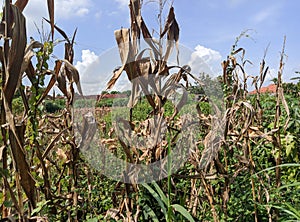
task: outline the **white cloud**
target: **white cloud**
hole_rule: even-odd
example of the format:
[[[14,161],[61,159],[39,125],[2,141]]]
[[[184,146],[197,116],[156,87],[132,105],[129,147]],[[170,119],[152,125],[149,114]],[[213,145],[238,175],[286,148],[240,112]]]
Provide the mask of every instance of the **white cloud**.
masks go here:
[[[99,67],[99,56],[89,50],[82,50],[82,52],[81,61],[78,61],[75,66],[78,70],[80,74],[80,79],[82,86],[84,94],[93,94],[98,91],[97,88],[99,87],[99,83],[100,81],[97,75],[97,71],[95,70],[99,70],[102,67]]]
[[[90,51],[91,50],[82,50],[82,55],[81,57],[82,61],[78,61],[76,64],[76,68],[81,72],[85,72],[88,67],[89,66],[99,58],[95,53]]]
[[[87,8],[80,8],[76,13],[76,15],[82,17],[88,14],[89,13],[89,9]]]
[[[89,50],[82,50],[81,60],[76,62],[75,65],[78,70],[80,74],[82,88],[85,95],[98,94],[106,88],[106,85],[112,76],[113,74],[113,70],[121,65],[118,47],[114,47],[100,55],[97,55],[93,52]],[[198,45],[194,51],[182,46],[180,49],[181,60],[182,64],[189,64],[192,69],[192,73],[196,75],[196,76],[202,72],[205,72],[213,77],[218,76],[221,72],[221,64],[222,56],[218,51]],[[122,91],[130,89],[130,83],[128,80],[125,71],[118,80],[116,84],[112,90]],[[169,62],[172,63],[172,59],[170,58]]]
[[[72,18],[78,16],[84,16],[88,14],[89,13],[89,9],[92,5],[90,0],[80,0],[82,1],[74,0],[59,0],[55,1],[55,10],[57,17],[67,19]]]
[[[92,6],[91,0],[80,0],[82,1],[74,0],[57,0],[54,7],[55,13],[55,19],[56,21],[62,19],[70,19],[76,17],[81,17],[85,16],[89,13]],[[48,18],[47,2],[45,1],[41,2],[40,0],[30,0],[24,11],[24,14],[26,17],[27,24],[29,33],[36,33],[36,29],[34,25],[35,22],[39,27],[43,17]]]
[[[40,29],[41,20],[42,22],[43,17],[48,18],[48,14],[47,5],[46,1],[42,3],[38,0],[31,0],[29,2],[24,10],[24,14],[26,18],[27,28],[27,33],[36,33],[37,31],[37,30],[34,24],[36,24]]]
[[[83,16],[88,14],[90,9],[92,6],[91,0],[80,0],[82,1],[74,0],[57,0],[54,7],[55,13],[55,17],[59,19],[68,19],[79,16]],[[47,6],[46,2],[41,3],[40,0],[30,0],[24,11],[26,18],[31,18],[29,19],[35,18],[35,20],[39,20],[43,17],[47,17],[48,15]]]
[[[200,45],[199,45],[195,47],[195,51],[191,54],[191,57],[189,63],[192,69],[192,73],[198,74],[204,72],[214,77],[220,74],[221,72],[221,65],[222,57],[220,53],[220,52],[214,50]]]
[[[106,87],[106,85],[112,76],[113,71],[116,67],[120,66],[120,60],[117,46],[100,55],[96,55],[95,53],[89,50],[82,50],[81,61],[77,61],[75,66],[78,70],[80,74],[80,79],[84,95],[91,95],[100,94]],[[123,73],[117,82],[113,90],[123,91],[129,89],[129,82],[125,73]]]
[[[55,12],[55,18],[60,19],[70,19],[76,17],[81,17],[86,15],[89,13],[92,6],[91,0],[83,0],[79,1],[75,0],[58,0],[53,2],[55,2],[54,8]],[[39,0],[30,0],[24,11],[24,13],[28,22],[27,23],[32,26],[33,22],[37,22],[39,21],[44,17],[48,17],[47,3],[46,2],[42,2]]]

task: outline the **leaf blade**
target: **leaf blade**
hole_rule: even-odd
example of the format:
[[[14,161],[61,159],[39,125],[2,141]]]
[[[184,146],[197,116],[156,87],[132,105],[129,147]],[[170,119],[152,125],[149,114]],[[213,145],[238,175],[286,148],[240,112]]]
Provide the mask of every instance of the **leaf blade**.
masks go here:
[[[170,205],[174,208],[174,210],[178,212],[183,216],[189,221],[191,222],[195,222],[195,221],[189,212],[182,206],[178,204],[174,204]]]

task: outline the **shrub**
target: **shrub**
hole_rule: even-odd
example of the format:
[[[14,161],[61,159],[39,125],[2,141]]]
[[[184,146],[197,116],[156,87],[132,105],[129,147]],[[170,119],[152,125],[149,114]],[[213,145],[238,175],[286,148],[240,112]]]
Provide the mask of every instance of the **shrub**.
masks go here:
[[[65,105],[65,101],[61,99],[52,101],[49,100],[45,101],[45,106],[46,112],[51,113],[55,113],[64,109]]]

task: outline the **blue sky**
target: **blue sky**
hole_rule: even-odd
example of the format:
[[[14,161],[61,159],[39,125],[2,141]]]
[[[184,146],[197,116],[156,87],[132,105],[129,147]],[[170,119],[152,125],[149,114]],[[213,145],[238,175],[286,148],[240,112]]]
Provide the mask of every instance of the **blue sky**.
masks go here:
[[[253,62],[253,66],[249,65],[248,70],[250,75],[258,74],[260,62],[268,45],[270,44],[266,58],[267,63],[270,67],[269,79],[276,77],[279,64],[280,54],[284,36],[287,36],[286,49],[286,55],[284,75],[284,80],[288,82],[291,77],[296,76],[295,71],[300,71],[300,47],[299,40],[300,2],[296,0],[259,0],[183,0],[174,0],[173,5],[175,9],[176,17],[180,27],[180,39],[181,47],[190,51],[190,64],[201,66],[197,59],[206,63],[212,72],[220,72],[220,62],[226,58],[236,37],[243,31],[249,29],[250,38],[243,38],[238,45],[246,49],[246,58]],[[120,63],[114,35],[114,30],[124,27],[129,27],[129,19],[128,0],[55,0],[55,23],[71,36],[76,27],[78,28],[75,49],[75,59],[74,63],[80,72],[84,93],[89,94],[98,93],[104,89],[105,85],[111,74],[109,70]],[[38,35],[34,22],[41,28],[41,17],[47,17],[46,0],[44,4],[39,0],[30,0],[24,12],[27,18],[28,35],[38,39]],[[142,12],[145,21],[149,29],[158,31],[159,27],[157,19],[158,11],[158,2],[144,0]],[[63,51],[63,43],[55,48],[55,54],[61,58]],[[166,3],[164,20],[171,1]],[[121,79],[118,87],[125,83],[125,79]],[[55,39],[61,39],[60,35],[56,32]]]

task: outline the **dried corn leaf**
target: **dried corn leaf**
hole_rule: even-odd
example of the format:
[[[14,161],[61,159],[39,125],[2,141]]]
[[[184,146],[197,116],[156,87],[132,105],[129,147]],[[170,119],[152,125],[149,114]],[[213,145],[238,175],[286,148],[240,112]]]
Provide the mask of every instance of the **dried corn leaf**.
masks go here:
[[[65,60],[69,61],[72,65],[73,63],[74,54],[73,43],[65,43],[65,54],[64,56]],[[69,79],[71,75],[72,76],[68,71],[67,74],[67,75]]]
[[[137,60],[136,63],[138,75],[140,77],[145,77],[143,78],[148,79],[148,77],[150,74],[152,68],[151,67],[151,63],[149,58],[142,58],[144,59]]]
[[[43,94],[39,100],[37,101],[37,105],[39,105],[46,97],[55,84],[56,80],[56,76],[54,75],[53,74],[44,92],[43,93]]]
[[[14,121],[14,117],[10,108],[10,106],[5,96],[5,94],[3,98],[4,100],[4,106],[6,118],[10,128],[9,131],[9,138],[11,145],[11,149],[14,165],[16,169],[16,171],[20,174],[21,178],[21,185],[23,188],[28,198],[33,206],[36,204],[35,199],[36,192],[35,187],[35,182],[30,172],[30,169],[26,159],[26,156],[25,151],[23,147],[24,141],[24,135],[25,125],[17,126],[16,126]]]
[[[135,55],[138,53],[138,49],[141,31],[140,29],[141,13],[141,9],[140,0],[131,0],[129,6],[130,10],[131,26],[132,47],[132,49]]]
[[[165,27],[163,31],[160,36],[162,38],[167,32],[167,48],[164,57],[164,61],[167,61],[170,55],[174,45],[174,41],[175,41],[177,52],[177,62],[179,65],[179,41],[178,43],[179,37],[179,26],[175,18],[174,8],[172,7],[171,6],[168,16],[165,26]]]
[[[62,61],[60,60],[56,60],[55,62],[54,73],[56,76],[57,78],[61,70],[62,65]]]
[[[147,44],[150,46],[154,53],[156,60],[158,57],[158,51],[156,46],[155,48],[155,44],[149,31],[141,15],[141,9],[140,11],[141,5],[140,0],[132,0],[130,5],[131,15],[131,29],[132,45],[132,49],[134,53],[134,55],[136,55],[138,51],[137,44],[139,40],[140,36],[140,32],[142,31],[143,37]]]
[[[265,80],[265,78],[269,70],[269,67],[267,67],[264,72],[262,76],[260,85],[259,90],[261,88]]]
[[[27,4],[29,0],[17,0],[14,5],[19,8],[20,11],[23,11]]]
[[[0,37],[1,39],[4,35],[5,37],[5,25],[2,21],[0,24]],[[2,59],[1,59],[2,62],[4,60]],[[3,58],[3,56],[1,57]]]
[[[118,45],[119,52],[122,64],[126,64],[127,62],[131,62],[130,58],[134,58],[133,57],[131,50],[131,43],[130,30],[128,29],[123,28],[119,30],[116,30],[114,33],[116,41]]]
[[[163,114],[159,114],[159,115],[154,117],[154,119],[150,119],[153,121],[150,121],[150,131],[152,135],[151,136],[152,143],[151,146],[152,149],[159,146],[157,145],[160,144],[162,141],[162,139],[166,133],[167,128],[164,119]]]
[[[58,84],[58,87],[65,96],[69,98],[68,92],[67,89],[67,85],[66,76],[64,70],[60,69],[58,70],[60,71],[58,71],[56,79]],[[61,61],[58,62],[60,62],[60,66],[62,65]]]
[[[25,114],[27,114],[30,108],[29,107],[28,99],[23,88],[19,88],[19,90],[22,100],[25,110]]]
[[[77,31],[77,27],[75,30],[71,41],[70,42],[69,38],[65,44],[65,52],[64,59],[68,61],[72,64],[73,64],[74,52],[73,46],[75,39],[75,38]],[[69,79],[70,77],[71,79],[72,74],[68,71],[66,73]]]
[[[163,37],[169,30],[171,26],[174,21],[175,18],[174,9],[172,6],[169,11],[168,16],[166,21],[165,26],[160,36],[162,39]]]
[[[107,219],[116,219],[114,220],[119,221],[120,217],[119,218],[120,211],[121,210],[117,209],[112,208],[110,209],[106,212],[105,218],[104,216],[105,221]]]
[[[244,48],[240,48],[235,51],[231,53],[233,54],[230,55],[235,55],[242,51],[242,57],[244,57],[246,50]]]
[[[172,119],[174,119],[177,114],[183,107],[183,106],[187,104],[188,98],[188,94],[187,90],[185,90],[183,86],[181,87],[179,87],[183,89],[183,93],[180,100],[176,105],[175,107],[175,111],[172,116]]]
[[[6,177],[4,177],[6,176],[2,177],[5,185],[8,189],[11,196],[11,199],[14,205],[14,206],[18,212],[21,212],[19,204],[13,190],[12,189]],[[2,215],[2,220],[6,220],[15,222],[15,220],[12,216],[4,217],[7,215],[3,214]]]
[[[199,169],[202,170],[206,171],[210,163],[217,157],[219,149],[221,144],[219,143],[220,139],[220,137],[216,131],[219,129],[214,129],[216,130],[211,130],[205,137],[204,142],[203,140],[204,148],[199,164]],[[220,124],[218,123],[211,123],[214,124]]]
[[[252,105],[248,102],[242,101],[244,102],[241,102],[237,104],[239,107],[243,105],[244,106],[250,111],[247,117],[247,119],[244,123],[244,126],[241,132],[241,135],[240,136],[244,135],[248,130],[250,126],[252,123],[252,119],[255,114],[255,111]]]
[[[72,46],[73,45],[75,41],[75,37],[77,33],[77,28],[76,28],[73,35],[71,42]]]
[[[74,89],[73,84],[68,84],[68,104],[71,105],[73,104],[75,92]]]
[[[20,79],[22,63],[23,63],[25,47],[26,47],[26,29],[25,18],[19,9],[15,5],[11,5],[14,20],[12,41],[9,53],[8,63],[6,69],[6,79],[5,84],[3,88],[4,93],[5,93],[8,104],[11,104],[13,96],[16,90],[18,82],[16,80]]]
[[[151,63],[149,58],[145,58],[143,59],[137,60],[136,64],[137,64],[138,73],[139,77],[138,78],[138,82],[141,87],[141,88],[149,103],[154,109],[155,107],[155,103],[151,95],[150,94],[148,87],[149,87],[149,78],[148,78],[151,72]],[[134,93],[133,95],[135,95]],[[151,80],[151,77],[150,78]],[[155,84],[154,85],[155,87]]]
[[[285,99],[284,92],[283,93],[283,89],[284,88],[280,87],[278,89],[278,94],[281,101],[285,109],[287,116],[287,118],[284,126],[284,130],[286,130],[287,129],[290,118],[290,113],[288,105]]]
[[[143,37],[146,42],[150,47],[152,50],[154,54],[155,59],[157,60],[159,57],[159,53],[160,55],[158,48],[157,46],[156,48],[155,42],[154,42],[150,33],[142,17],[141,19],[141,25],[140,29],[142,30]]]
[[[140,96],[141,91],[139,85],[139,83],[137,79],[136,79],[132,81],[132,85],[131,94],[129,98],[129,100],[127,106],[129,108],[133,108],[137,103]]]
[[[78,71],[75,66],[71,64],[68,60],[63,60],[65,64],[65,68],[67,72],[68,71],[71,75],[71,79],[68,80],[71,82],[75,82],[76,85],[79,93],[81,94],[79,95],[83,95],[83,93],[81,87],[80,80],[80,76]]]
[[[134,160],[133,155],[130,151],[130,148],[133,148],[129,146],[125,143],[127,142],[124,142],[124,138],[119,137],[119,141],[128,159],[130,163],[134,163]]]
[[[34,68],[32,62],[30,61],[27,68],[25,72],[26,72],[26,76],[27,76],[31,83],[32,85],[34,82],[36,77],[36,73]]]
[[[134,57],[131,50],[130,35],[129,29],[125,29],[123,28],[114,32],[115,36],[118,46],[121,60],[122,64],[122,67],[117,70],[113,73],[113,76],[109,81],[107,85],[107,89],[111,89],[115,84],[118,79],[126,67],[126,70],[129,80],[131,80],[131,71],[132,65],[128,64],[134,61]]]
[[[141,17],[141,0],[130,0],[129,7],[132,14],[131,15],[132,17],[130,18],[134,21],[139,20],[139,17]]]
[[[24,58],[21,68],[21,75],[25,72],[28,67],[29,64],[31,60],[34,55],[34,53],[33,49],[38,48],[42,48],[43,46],[43,44],[37,41],[33,41],[26,47],[25,52]]]
[[[5,146],[1,146],[0,149],[0,161],[2,161],[3,157],[3,153],[6,148]]]
[[[68,43],[71,43],[68,36],[67,35],[63,30],[54,24],[54,28],[61,34]],[[49,19],[44,18],[45,22],[46,20],[51,26],[51,21],[47,20]]]
[[[249,138],[262,138],[270,142],[272,142],[273,141],[272,136],[274,133],[278,131],[278,129],[274,130],[272,130],[269,132],[268,133],[264,133],[257,127],[250,126],[249,129]]]
[[[54,0],[47,0],[48,10],[50,22],[51,28],[51,32],[52,40],[53,42],[54,34]]]
[[[187,77],[186,74],[191,70],[189,66],[187,65],[182,67],[174,66],[168,67],[168,69],[176,68],[180,68],[180,70],[176,73],[172,74],[168,79],[162,88],[162,94],[166,99],[170,94],[174,93],[177,88],[180,87],[178,84],[183,78],[186,82],[187,81]],[[196,79],[192,74],[191,76],[196,80]]]
[[[126,64],[123,65],[123,66],[113,72],[113,76],[109,81],[107,84],[106,89],[107,90],[111,89],[115,84],[118,79],[124,70]]]
[[[56,143],[63,133],[65,133],[68,129],[69,128],[64,128],[66,129],[61,130],[49,144],[46,148],[42,156],[42,159],[46,159],[45,158],[48,154],[54,147],[55,143]]]
[[[148,48],[146,48],[139,53],[136,58],[136,63],[138,64],[137,66],[139,67],[137,71],[138,71],[139,76],[142,76],[146,78],[148,82],[148,83],[154,91],[154,92],[158,94],[158,91],[155,82],[155,74],[153,74],[155,69],[156,64],[154,62],[153,64],[153,59],[151,57],[152,51]],[[150,50],[150,58],[148,57],[143,57],[144,53],[149,50]]]
[[[7,38],[11,38],[12,36],[12,32],[13,22],[14,18],[12,14],[11,4],[11,0],[5,0],[4,3],[2,21],[2,26],[4,29],[4,36]],[[9,54],[8,53],[6,50],[5,55]],[[14,7],[16,7],[15,5]]]
[[[83,115],[83,125],[80,133],[81,137],[81,141],[79,143],[79,148],[85,151],[86,150],[88,150],[93,139],[96,134],[97,130],[97,123],[95,119],[93,114],[90,112],[89,112]]]
[[[161,92],[164,98],[168,98],[169,96],[170,95],[174,93],[177,87],[177,83],[179,83],[175,80],[178,78],[178,74],[181,74],[179,73],[175,73],[171,75],[166,82],[162,88]]]
[[[0,61],[2,64],[4,63],[3,47],[0,46]],[[1,35],[0,35],[1,36]],[[1,37],[0,38],[1,38]]]

